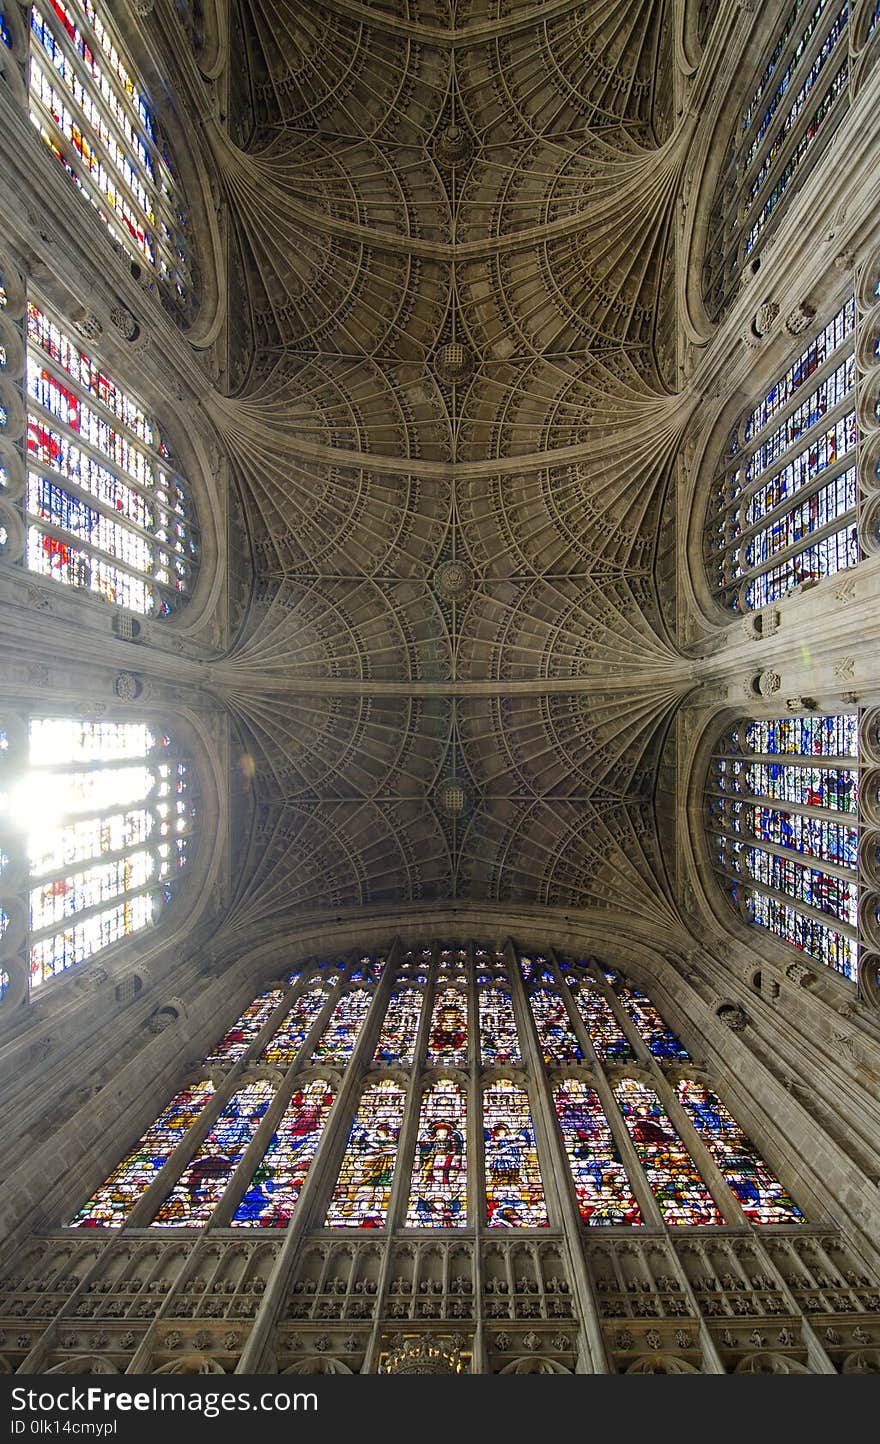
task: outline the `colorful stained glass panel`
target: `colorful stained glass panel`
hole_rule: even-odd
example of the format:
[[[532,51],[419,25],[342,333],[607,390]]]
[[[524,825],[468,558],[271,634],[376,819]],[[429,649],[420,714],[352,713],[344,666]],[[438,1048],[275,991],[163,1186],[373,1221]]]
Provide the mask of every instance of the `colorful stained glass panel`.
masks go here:
[[[525,1090],[502,1078],[486,1088],[483,1095],[483,1114],[487,1225],[496,1228],[531,1228],[548,1226],[546,1205],[529,1100]]]
[[[410,1198],[406,1221],[406,1227],[431,1228],[465,1227],[467,1221],[467,1159],[466,1155],[467,1111],[466,1097],[462,1087],[450,1080],[441,1080],[425,1092],[422,1099]]]
[[[448,1065],[466,1066],[468,1054],[467,1019],[467,997],[465,992],[452,988],[445,988],[437,993],[433,1007],[428,1040],[428,1060],[431,1065]]]
[[[679,1098],[749,1220],[757,1224],[798,1224],[803,1222],[803,1215],[767,1166],[740,1126],[712,1091],[691,1079],[685,1079],[676,1084]]]
[[[181,1091],[87,1203],[71,1220],[71,1227],[120,1227],[134,1206],[146,1191],[213,1095],[213,1085],[206,1081]]]
[[[376,1063],[392,1066],[409,1066],[413,1063],[415,1045],[422,1009],[423,995],[419,990],[408,988],[400,988],[392,995],[372,1060]]]
[[[654,1091],[636,1079],[622,1079],[615,1086],[615,1094],[637,1153],[666,1224],[671,1226],[720,1224],[724,1221],[707,1187]]]
[[[480,1047],[483,1066],[498,1066],[518,1062],[520,1057],[516,1020],[510,995],[500,987],[480,987],[479,993]]]
[[[207,1222],[223,1195],[230,1180],[270,1103],[274,1094],[274,1086],[260,1079],[238,1090],[224,1108],[171,1192],[159,1209],[154,1219],[154,1226],[197,1226]]]
[[[334,1101],[334,1090],[326,1079],[314,1079],[295,1092],[232,1220],[232,1226],[285,1227],[289,1222],[314,1157]]]
[[[638,1225],[642,1223],[640,1211],[597,1093],[581,1079],[568,1078],[554,1090],[555,1108],[574,1183],[581,1219],[590,1226]]]
[[[385,1226],[406,1099],[405,1091],[393,1080],[383,1080],[366,1088],[350,1133],[337,1182],[324,1226],[348,1228],[381,1228]]]

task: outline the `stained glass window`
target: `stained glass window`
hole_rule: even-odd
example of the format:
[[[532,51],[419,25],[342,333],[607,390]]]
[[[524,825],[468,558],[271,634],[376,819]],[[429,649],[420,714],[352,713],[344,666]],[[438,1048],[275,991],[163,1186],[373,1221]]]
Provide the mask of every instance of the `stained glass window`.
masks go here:
[[[406,1099],[405,1091],[394,1081],[386,1079],[366,1087],[347,1144],[338,1179],[325,1222],[328,1227],[365,1228],[381,1228],[385,1226]]]
[[[314,1157],[334,1101],[334,1090],[327,1080],[318,1078],[309,1082],[295,1092],[232,1220],[234,1226],[285,1227],[289,1222]]]
[[[633,986],[618,989],[618,996],[631,1017],[652,1054],[658,1058],[670,1060],[689,1060],[690,1055],[678,1038],[665,1024],[657,1009],[643,993]]]
[[[859,747],[857,713],[776,718],[745,724],[724,738],[711,763],[707,792],[707,808],[714,863],[730,895],[755,923],[854,981],[857,969]]]
[[[621,1028],[608,1002],[590,983],[579,986],[571,980],[572,995],[579,1013],[587,1029],[594,1047],[602,1062],[625,1062],[636,1056],[631,1044]]]
[[[414,1059],[415,1044],[422,1008],[422,993],[416,989],[403,987],[396,990],[391,999],[376,1046],[373,1062],[381,1064],[403,1066],[411,1065]]]
[[[712,1091],[691,1079],[685,1079],[676,1084],[679,1098],[749,1220],[757,1224],[797,1224],[803,1222],[803,1215],[761,1158],[754,1146],[732,1116]]]
[[[191,1226],[205,1223],[214,1211],[272,1099],[275,1087],[267,1081],[260,1080],[248,1084],[236,1092],[224,1108],[180,1178],[156,1214],[153,1224],[165,1226]]]
[[[467,1169],[466,1164],[467,1102],[464,1090],[454,1081],[444,1079],[429,1088],[422,1097],[411,1191],[406,1220],[407,1227],[434,1228],[464,1227],[467,1222]]]
[[[488,1086],[483,1092],[483,1120],[486,1196],[486,1219],[489,1227],[510,1228],[545,1227],[548,1221],[534,1129],[528,1097],[524,1089],[507,1080],[501,1079]]]
[[[630,1077],[603,1082],[564,1062],[581,1059],[569,1012],[559,1007],[569,997],[579,1009],[603,1064],[626,1062],[617,1011],[624,1006],[661,1060],[687,1057],[650,1001],[607,964],[560,961],[565,993],[539,985],[525,990],[550,1073],[528,1080],[514,997],[495,980],[500,964],[478,954],[474,971],[491,979],[475,987],[481,1049],[467,1080],[443,1069],[443,1054],[466,1057],[466,991],[442,986],[427,1021],[439,1031],[427,1056],[428,1077],[413,1069],[425,994],[408,982],[398,983],[387,1008],[371,987],[345,984],[346,964],[316,961],[288,976],[305,978],[306,989],[290,1003],[286,987],[267,988],[243,1011],[204,1061],[220,1067],[240,1060],[270,1028],[276,1027],[259,1060],[288,1068],[306,1063],[305,1045],[323,1012],[326,1020],[308,1062],[351,1069],[359,1033],[382,1024],[373,1056],[359,1059],[359,1106],[339,1114],[335,1085],[319,1066],[289,1077],[284,1094],[275,1094],[276,1082],[246,1074],[210,1128],[201,1116],[216,1094],[208,1080],[182,1090],[72,1221],[75,1227],[117,1226],[125,1220],[191,1129],[201,1121],[199,1146],[189,1143],[177,1175],[164,1179],[154,1226],[282,1228],[288,1224],[320,1146],[341,1157],[338,1176],[314,1178],[327,1228],[387,1228],[400,1144],[406,1148],[398,1225],[409,1230],[463,1229],[481,1215],[489,1228],[543,1229],[549,1225],[541,1168],[568,1163],[581,1219],[589,1227],[643,1225],[637,1191],[646,1187],[624,1138],[626,1128],[663,1216],[670,1226],[724,1222],[688,1150],[689,1128],[681,1138],[657,1091]],[[729,1112],[706,1086],[689,1080],[672,1086],[751,1223],[800,1223],[802,1215]],[[855,731],[842,716],[829,725],[810,720],[811,756],[855,744]],[[767,722],[740,729],[756,745],[786,749],[804,745],[795,717],[775,732]],[[539,1155],[529,1089],[533,1085],[555,1109],[559,1132],[551,1126],[548,1158]],[[483,1186],[476,1198],[468,1197],[468,1141],[480,1136]],[[89,748],[125,757],[124,733],[92,739],[75,753],[89,759]],[[483,1079],[478,1098],[472,1092],[480,1068],[499,1070],[516,1064],[517,1078]],[[601,992],[595,969],[599,966],[615,993],[614,1006]],[[252,1151],[250,1177],[240,1165],[257,1136],[266,1146]],[[603,1109],[603,1087],[610,1086],[620,1108]],[[61,763],[70,758],[63,735],[53,744]],[[261,1124],[274,1100],[272,1137]],[[390,1067],[407,1070],[401,1079],[388,1075]]]
[[[480,1047],[483,1066],[497,1066],[518,1062],[520,1057],[516,1020],[510,995],[502,988],[491,986],[480,987],[478,995],[479,1005]]]
[[[584,1055],[572,1028],[564,1002],[558,994],[545,989],[538,989],[530,995],[529,1001],[535,1020],[539,1041],[545,1062],[549,1065],[580,1061]]]
[[[163,617],[174,612],[192,591],[198,553],[198,535],[186,486],[175,470],[157,425],[135,397],[125,391],[33,300],[28,307],[27,404],[28,408],[27,563],[30,570],[138,613]]]
[[[637,1225],[642,1223],[640,1211],[597,1093],[579,1078],[567,1078],[554,1089],[554,1101],[558,1120],[571,1170],[581,1217],[588,1225]]]
[[[372,994],[360,989],[342,995],[325,1029],[312,1054],[311,1064],[344,1064],[348,1062],[359,1032],[372,1001]]]
[[[810,162],[826,147],[848,104],[848,53],[847,34],[850,6],[847,0],[795,0],[759,69],[731,140],[712,208],[704,267],[704,294],[710,314],[717,320],[729,303],[739,279],[741,262],[754,257],[763,241],[779,221],[785,196],[797,188]]]
[[[855,409],[855,300],[851,295],[743,418],[714,487],[706,529],[706,552],[714,593],[723,606],[756,610],[781,597],[793,587],[855,565],[861,557],[856,528],[857,486],[855,455],[858,433]]]
[[[615,1086],[615,1094],[638,1156],[666,1223],[671,1226],[720,1224],[724,1221],[710,1193],[655,1092],[635,1079],[621,1079]]]
[[[31,6],[30,104],[33,123],[76,186],[92,205],[119,245],[138,263],[146,264],[161,283],[167,295],[183,307],[191,297],[193,286],[184,202],[145,93],[120,51],[109,6],[86,0],[39,0]]]
[[[467,1027],[467,998],[465,992],[452,988],[444,988],[436,995],[430,1025],[428,1043],[428,1057],[431,1065],[466,1065],[468,1052]]]
[[[260,995],[242,1014],[204,1061],[208,1064],[219,1063],[230,1063],[241,1057],[247,1050],[283,999],[284,995],[282,990],[275,989]]]
[[[302,1046],[319,1013],[327,1001],[328,993],[320,986],[302,994],[294,1003],[281,1024],[267,1044],[263,1052],[263,1060],[269,1063],[291,1064]]]
[[[140,723],[99,722],[45,716],[30,720],[27,768],[16,777],[9,777],[0,797],[0,814],[25,823],[30,872],[31,982],[32,988],[153,922],[171,893],[173,882],[186,863],[193,816],[188,771],[169,738]]]
[[[181,1091],[92,1197],[71,1220],[72,1227],[97,1227],[120,1226],[162,1168],[213,1095],[213,1085],[206,1081]]]
[[[358,965],[354,968],[349,977],[349,982],[378,982],[384,970],[385,958],[375,958],[368,956],[363,956]]]

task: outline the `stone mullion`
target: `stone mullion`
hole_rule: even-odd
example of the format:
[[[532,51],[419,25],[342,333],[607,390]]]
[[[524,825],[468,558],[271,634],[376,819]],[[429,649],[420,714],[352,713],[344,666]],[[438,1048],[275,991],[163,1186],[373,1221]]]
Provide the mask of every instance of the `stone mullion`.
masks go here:
[[[590,1081],[597,1094],[646,1226],[666,1234],[666,1226],[656,1198],[650,1187],[604,1068],[593,1043],[591,1035],[579,1012],[574,998],[562,980],[555,951],[550,952],[560,979],[560,989],[592,1075]],[[709,1372],[724,1373],[724,1368],[708,1327],[702,1316],[685,1271],[673,1249],[674,1266],[682,1291],[699,1323],[700,1338],[705,1360],[712,1366]],[[621,1293],[626,1294],[626,1285],[620,1267],[616,1249],[610,1250]]]
[[[636,1045],[636,1067],[650,1074],[652,1086],[666,1109],[671,1121],[681,1137],[682,1143],[701,1175],[725,1222],[741,1226],[748,1224],[739,1202],[733,1194],[714,1159],[683,1108],[657,1060],[651,1052],[625,1007],[602,975],[602,984],[614,1012],[627,1037]]]
[[[162,1203],[179,1179],[223,1109],[240,1086],[246,1085],[251,1068],[265,1067],[280,1075],[277,1065],[258,1063],[257,1045],[265,1046],[264,1035],[271,1026],[273,1035],[289,1010],[290,999],[284,999],[244,1054],[228,1069],[215,1089],[214,1095],[190,1129],[173,1151],[153,1181],[135,1205],[122,1227],[131,1228],[147,1226]],[[290,1066],[294,1071],[300,1063],[303,1051],[308,1045],[328,1006],[336,1004],[332,995],[322,1009]],[[206,1065],[205,1073],[213,1077],[215,1068]],[[280,1008],[286,1009],[279,1017]]]
[[[156,1212],[175,1185],[237,1089],[247,1082],[247,1070],[243,1060],[238,1060],[217,1085],[211,1098],[203,1107],[198,1117],[172,1151],[165,1163],[129,1213],[122,1226],[122,1231],[149,1226]],[[204,1076],[208,1076],[211,1070],[205,1068]]]
[[[17,1369],[21,1373],[43,1373],[50,1353],[55,1346],[60,1329],[67,1320],[76,1320],[76,1309],[80,1301],[87,1296],[92,1283],[100,1280],[107,1272],[115,1256],[120,1252],[125,1253],[130,1247],[132,1238],[123,1234],[122,1230],[114,1230],[106,1245],[83,1275],[77,1286],[61,1306],[36,1340]]]
[[[603,1374],[610,1371],[602,1327],[600,1310],[592,1280],[586,1265],[581,1235],[581,1221],[571,1186],[563,1190],[561,1182],[570,1172],[549,1088],[543,1059],[514,944],[509,939],[504,947],[510,970],[511,993],[521,1044],[522,1061],[527,1078],[531,1077],[533,1086],[527,1089],[540,1138],[538,1156],[552,1164],[550,1180],[542,1167],[546,1195],[549,1181],[557,1215],[561,1218],[574,1295],[577,1303],[580,1322],[579,1335],[586,1348],[579,1349],[578,1372]]]
[[[435,942],[432,949],[431,964],[427,970],[428,980],[421,991],[422,1005],[418,1029],[414,1040],[411,1070],[386,1221],[386,1246],[380,1265],[376,1294],[376,1312],[364,1359],[362,1373],[375,1373],[378,1365],[393,1254],[400,1228],[396,1221],[401,1208],[400,1201],[404,1186],[402,1180],[404,1176],[410,1181],[403,1164],[417,1131],[424,1070],[422,1061],[426,1054],[435,991],[439,949]],[[415,1273],[413,1281],[415,1298]]]
[[[808,46],[800,57],[791,88],[786,94],[786,101],[777,113],[749,165],[745,167],[746,149],[738,158],[739,184],[739,201],[741,208],[740,243],[744,244],[774,185],[809,128],[801,125],[799,116],[771,165],[758,192],[751,201],[746,198],[746,181],[749,176],[756,176],[772,148],[773,139],[789,110],[788,100],[794,98],[807,78],[811,67],[833,25],[834,11],[833,5],[824,25],[817,27]],[[804,99],[804,109],[814,113],[837,77],[847,44],[846,39],[840,37],[827,57],[821,74]],[[803,20],[794,26],[785,54],[793,54],[803,29]],[[848,91],[839,97],[832,108],[847,109]],[[773,75],[780,74],[784,56],[780,58],[779,66]],[[762,109],[760,102],[754,120]],[[808,173],[813,167],[807,162]],[[830,111],[825,120],[830,119]]]
[[[793,849],[788,849],[760,837],[747,827],[743,827],[742,832],[736,832],[713,821],[711,831],[729,841],[743,843],[786,861],[793,861],[806,867],[818,869],[843,881],[850,882],[857,881],[857,869],[844,864],[812,854],[798,852]],[[735,874],[739,877],[750,877],[750,874]]]
[[[858,929],[856,925],[848,923],[836,915],[823,913],[811,905],[793,895],[782,892],[746,871],[738,872],[713,862],[713,871],[723,878],[739,883],[741,887],[750,891],[757,891],[771,898],[801,915],[849,938],[853,941],[858,941]],[[846,880],[857,881],[857,876],[851,872]],[[770,936],[779,937],[768,929]],[[814,959],[816,963],[821,963],[821,959]],[[786,942],[784,938],[779,938],[780,942]]]
[[[379,984],[368,985],[371,996],[370,1006],[359,1030],[351,1056],[347,1062],[322,1064],[302,1060],[301,1056],[285,1070],[272,1103],[234,1173],[210,1221],[212,1229],[229,1226],[230,1221],[271,1141],[296,1089],[303,1085],[303,1072],[314,1068],[318,1073],[324,1071],[335,1088],[337,1101],[343,1079],[352,1063],[354,1054],[371,1025],[375,1023],[369,1042],[371,1054],[376,1032],[381,1025],[387,1003],[383,1006],[377,999],[385,980],[384,972]],[[312,1165],[316,1159],[336,1106],[335,1100],[319,1139]],[[347,978],[355,965],[353,961],[346,969],[343,977]],[[337,1004],[345,994],[341,992],[336,1000]],[[359,983],[350,992],[360,989]]]
[[[751,1238],[751,1244],[769,1276],[773,1278],[776,1286],[788,1306],[790,1313],[796,1317],[800,1323],[803,1341],[806,1347],[808,1360],[812,1372],[822,1374],[837,1374],[837,1370],[829,1357],[809,1319],[796,1299],[790,1287],[787,1283],[770,1250],[766,1248],[760,1228],[753,1228]]]
[[[284,1232],[284,1240],[267,1283],[259,1309],[235,1371],[239,1374],[266,1372],[266,1365],[274,1351],[274,1332],[281,1320],[298,1260],[302,1237],[320,1227],[326,1212],[328,1197],[334,1185],[340,1162],[338,1143],[342,1138],[344,1149],[363,1086],[366,1069],[365,1056],[372,1049],[377,1023],[383,1013],[386,994],[381,985],[396,964],[394,946],[388,956],[382,978],[373,995],[373,1001],[351,1054],[326,1126],[299,1196],[293,1219]],[[326,1004],[291,1066],[294,1071],[301,1068],[304,1048],[311,1051],[317,1038],[316,1029],[327,1012]],[[334,1005],[342,995],[338,987],[328,1002]],[[340,1128],[339,1119],[349,1119],[348,1129]],[[353,963],[346,968],[344,976],[348,977]]]
[[[602,1063],[598,1056],[590,1034],[565,983],[560,980],[559,991],[565,1002],[574,1030],[584,1054],[584,1060],[591,1073],[590,1084],[596,1092],[646,1225],[661,1230],[666,1227],[656,1199],[648,1183]],[[571,1177],[571,1169],[566,1155],[565,1160],[567,1172]]]

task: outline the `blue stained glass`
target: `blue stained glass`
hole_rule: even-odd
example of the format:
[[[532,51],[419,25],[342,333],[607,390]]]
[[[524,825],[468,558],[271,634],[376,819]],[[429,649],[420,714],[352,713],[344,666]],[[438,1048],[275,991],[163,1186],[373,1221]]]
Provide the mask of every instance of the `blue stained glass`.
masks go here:
[[[574,1183],[581,1219],[590,1226],[638,1225],[642,1223],[641,1214],[597,1093],[580,1079],[568,1078],[554,1090],[554,1103]]]
[[[315,1154],[334,1101],[334,1090],[326,1079],[314,1079],[295,1092],[232,1220],[232,1226],[284,1227],[289,1223]]]
[[[511,998],[507,992],[497,986],[483,986],[479,992],[480,1047],[483,1066],[498,1066],[519,1061],[520,1057],[516,1021]]]
[[[534,1017],[544,1060],[547,1065],[581,1061],[583,1057],[582,1050],[573,1029],[563,999],[556,993],[543,988],[531,993],[529,1000]]]
[[[803,1215],[764,1162],[742,1129],[713,1092],[690,1078],[676,1084],[679,1098],[749,1220],[758,1224],[798,1224],[803,1222]]]
[[[665,1059],[689,1060],[690,1055],[676,1036],[665,1024],[658,1011],[644,993],[634,988],[621,988],[618,993],[620,1000],[632,1018],[649,1049],[657,1057]]]
[[[239,1163],[274,1095],[274,1086],[266,1081],[260,1080],[246,1085],[235,1093],[210,1129],[195,1155],[155,1216],[154,1225],[179,1227],[206,1223],[222,1197],[236,1167]]]

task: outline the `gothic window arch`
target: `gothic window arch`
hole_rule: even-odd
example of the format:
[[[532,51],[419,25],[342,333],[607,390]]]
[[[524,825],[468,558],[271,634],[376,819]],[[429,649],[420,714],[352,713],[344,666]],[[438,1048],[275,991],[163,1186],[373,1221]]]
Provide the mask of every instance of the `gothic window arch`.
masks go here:
[[[853,982],[857,978],[859,925],[860,740],[858,715],[852,712],[743,720],[724,732],[713,752],[709,766],[705,798],[707,828],[713,866],[726,894],[743,918]]]
[[[168,444],[152,412],[114,378],[43,299],[33,292],[27,306],[27,478],[24,509],[27,530],[26,565],[32,571],[141,615],[162,618],[172,615],[191,594],[197,570],[198,529],[187,482],[177,469]]]
[[[13,924],[0,941],[0,955],[8,950],[7,981],[25,982],[20,956],[26,956],[31,991],[155,922],[174,894],[192,848],[197,790],[186,748],[153,723],[87,719],[51,714],[6,713],[0,732],[0,893]]]
[[[431,993],[442,999],[449,988],[449,965],[440,950],[428,950],[428,996],[393,972],[385,987],[364,979],[381,975],[356,958],[322,962],[266,986],[212,1047],[169,1104],[71,1220],[72,1227],[286,1227],[294,1220],[330,1239],[337,1230],[379,1230],[413,1239],[463,1235],[478,1223],[493,1235],[552,1236],[560,1222],[558,1194],[571,1197],[566,1227],[577,1229],[799,1225],[802,1213],[716,1091],[710,1078],[694,1064],[649,997],[613,967],[549,953],[513,965],[467,960],[467,985],[452,991],[465,1002],[466,1022],[479,1018],[480,1046],[453,1067],[429,1038],[436,1025]],[[603,1009],[579,1007],[580,995],[602,1000]]]
[[[856,410],[856,302],[848,293],[800,347],[796,356],[755,399],[734,426],[713,483],[705,530],[705,557],[712,593],[723,608],[751,612],[778,601],[793,588],[855,566],[862,557],[858,531],[859,482],[856,451],[859,432]]]
[[[120,248],[130,257],[135,275],[145,271],[179,313],[189,317],[196,299],[195,269],[185,201],[154,111],[117,30],[108,4],[91,0],[35,0],[30,9],[31,40],[29,82],[30,112],[34,125],[83,196],[90,202]]]
[[[781,12],[778,26],[758,66],[739,109],[710,214],[703,277],[704,298],[711,318],[718,320],[730,302],[743,271],[759,269],[761,248],[780,222],[788,198],[798,189],[809,169],[827,145],[849,102],[848,0],[794,0]]]

